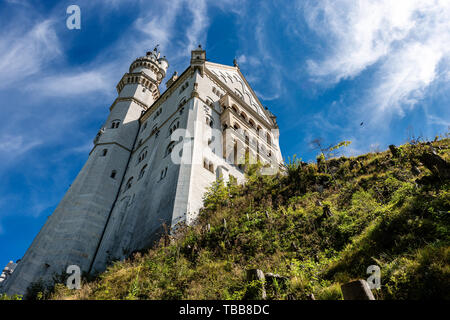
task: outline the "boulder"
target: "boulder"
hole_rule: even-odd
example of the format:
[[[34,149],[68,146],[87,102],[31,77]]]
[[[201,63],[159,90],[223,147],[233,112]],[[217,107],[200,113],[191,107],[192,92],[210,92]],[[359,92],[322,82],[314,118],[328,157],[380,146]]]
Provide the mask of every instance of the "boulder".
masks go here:
[[[344,300],[375,300],[375,299],[369,287],[369,285],[366,280],[357,280],[341,285],[341,290],[344,297]]]

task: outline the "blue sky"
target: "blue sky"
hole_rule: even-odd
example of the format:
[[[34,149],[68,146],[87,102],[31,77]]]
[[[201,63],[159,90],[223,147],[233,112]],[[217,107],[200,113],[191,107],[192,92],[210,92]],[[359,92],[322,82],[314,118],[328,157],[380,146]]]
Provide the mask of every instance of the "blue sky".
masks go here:
[[[0,5],[0,267],[20,258],[66,191],[87,159],[94,137],[106,118],[116,94],[115,86],[133,60],[158,44],[170,63],[168,74],[184,71],[189,62],[190,50],[201,43],[210,61],[231,65],[234,58],[238,60],[241,70],[263,103],[279,118],[281,150],[285,158],[296,154],[306,160],[314,160],[316,152],[311,150],[309,141],[321,137],[326,145],[349,139],[353,142],[345,151],[346,156],[384,149],[390,144],[402,144],[411,134],[428,138],[447,132],[450,124],[450,2],[446,0],[322,1],[308,0],[284,2],[234,0],[214,1],[199,0],[143,1],[120,0],[96,1],[41,1],[3,0]],[[81,9],[81,30],[69,30],[66,26],[66,7],[76,3]]]

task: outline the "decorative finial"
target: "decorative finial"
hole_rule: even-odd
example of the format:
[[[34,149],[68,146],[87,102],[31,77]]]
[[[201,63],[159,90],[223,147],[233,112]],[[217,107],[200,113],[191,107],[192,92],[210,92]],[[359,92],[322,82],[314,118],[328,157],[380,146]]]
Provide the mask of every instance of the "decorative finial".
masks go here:
[[[198,47],[200,49],[202,49],[201,44],[199,44]]]
[[[153,50],[153,51],[157,52],[158,50],[159,44],[157,44]]]
[[[237,61],[236,57],[235,59],[234,57],[233,63],[235,67],[239,67]]]

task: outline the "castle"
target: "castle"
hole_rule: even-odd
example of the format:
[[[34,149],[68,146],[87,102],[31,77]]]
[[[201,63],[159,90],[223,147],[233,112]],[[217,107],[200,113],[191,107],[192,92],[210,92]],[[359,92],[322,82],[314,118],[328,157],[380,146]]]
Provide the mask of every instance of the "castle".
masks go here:
[[[84,166],[53,213],[48,219],[13,272],[4,282],[2,290],[9,294],[24,294],[31,283],[38,281],[52,281],[52,275],[64,273],[68,265],[78,265],[82,272],[95,273],[103,271],[111,260],[124,258],[134,251],[151,246],[166,229],[175,228],[181,222],[192,224],[202,205],[202,197],[207,187],[218,178],[239,183],[245,181],[244,168],[252,159],[262,162],[269,173],[278,169],[282,159],[279,144],[278,128],[275,116],[262,105],[240,71],[235,60],[233,67],[206,61],[206,52],[200,46],[191,52],[190,64],[182,74],[174,73],[166,83],[167,89],[161,94],[159,88],[169,66],[165,57],[161,57],[157,48],[134,61],[117,85],[118,96],[112,104],[108,118],[94,140],[94,145]]]

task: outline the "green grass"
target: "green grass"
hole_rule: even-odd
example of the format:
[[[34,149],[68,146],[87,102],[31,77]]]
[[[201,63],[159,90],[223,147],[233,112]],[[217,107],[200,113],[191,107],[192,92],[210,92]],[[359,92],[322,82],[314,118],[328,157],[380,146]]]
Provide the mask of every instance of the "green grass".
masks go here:
[[[141,254],[137,254],[122,262],[117,262],[92,281],[84,281],[82,290],[69,290],[62,285],[56,285],[51,299],[247,299],[255,291],[255,283],[246,283],[246,269],[255,268],[289,277],[287,282],[266,284],[268,299],[306,299],[312,292],[317,299],[342,299],[340,285],[353,279],[367,279],[366,268],[375,264],[381,268],[381,290],[373,290],[377,299],[450,299],[450,261],[449,236],[450,182],[446,179],[434,179],[428,184],[417,184],[416,179],[433,174],[416,160],[418,155],[428,147],[422,144],[409,144],[401,147],[401,156],[393,157],[389,151],[348,158],[328,159],[325,173],[314,163],[306,164],[295,158],[288,163],[286,173],[273,176],[260,176],[253,167],[244,185],[226,185],[220,181],[214,184],[205,196],[204,205],[196,225],[182,228],[165,247],[163,241]],[[442,158],[449,160],[449,138],[433,142]],[[422,174],[415,176],[411,171],[412,165],[419,165]],[[331,216],[324,213],[324,207],[330,208]]]

